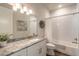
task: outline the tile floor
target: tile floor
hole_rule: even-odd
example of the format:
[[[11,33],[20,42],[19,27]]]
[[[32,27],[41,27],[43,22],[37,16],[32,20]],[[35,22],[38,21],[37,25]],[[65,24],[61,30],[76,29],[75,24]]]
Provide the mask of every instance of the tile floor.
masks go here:
[[[55,50],[55,52],[54,50],[55,56],[70,56],[68,55]],[[52,55],[48,55],[46,56],[50,56]]]

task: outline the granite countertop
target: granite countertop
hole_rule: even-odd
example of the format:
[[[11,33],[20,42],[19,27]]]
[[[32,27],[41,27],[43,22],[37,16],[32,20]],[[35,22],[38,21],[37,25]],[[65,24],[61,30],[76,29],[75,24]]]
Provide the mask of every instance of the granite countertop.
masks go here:
[[[7,43],[7,45],[5,47],[1,48],[0,49],[0,56],[5,56],[15,52],[24,48],[26,48],[38,42],[44,40],[42,39],[23,39],[25,40],[20,40],[15,42]]]

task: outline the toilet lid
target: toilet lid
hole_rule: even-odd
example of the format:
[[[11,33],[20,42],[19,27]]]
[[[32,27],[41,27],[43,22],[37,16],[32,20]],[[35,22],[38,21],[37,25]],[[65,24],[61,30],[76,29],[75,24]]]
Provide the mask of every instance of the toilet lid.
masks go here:
[[[47,43],[47,46],[54,47],[55,47],[55,45],[51,43]]]

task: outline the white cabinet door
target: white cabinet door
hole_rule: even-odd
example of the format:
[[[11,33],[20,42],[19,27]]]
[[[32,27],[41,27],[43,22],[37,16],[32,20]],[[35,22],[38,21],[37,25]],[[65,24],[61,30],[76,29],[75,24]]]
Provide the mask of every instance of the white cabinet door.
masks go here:
[[[46,55],[46,41],[44,41],[46,40],[42,41],[31,46],[27,48],[28,50],[28,56],[42,56]]]
[[[43,41],[38,44],[40,45],[39,48],[39,55],[42,56],[46,56],[46,51],[47,49],[46,44],[46,40]]]
[[[35,44],[27,48],[28,50],[28,56],[39,56],[38,49],[39,51],[39,45],[37,44]]]
[[[24,49],[22,50],[21,50],[17,52],[14,52],[16,53],[9,55],[12,56],[26,56],[27,55],[27,51],[28,50]]]

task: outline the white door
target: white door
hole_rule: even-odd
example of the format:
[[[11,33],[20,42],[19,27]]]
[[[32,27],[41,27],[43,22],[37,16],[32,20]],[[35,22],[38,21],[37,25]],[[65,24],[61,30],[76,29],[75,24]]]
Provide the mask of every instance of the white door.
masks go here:
[[[37,35],[37,20],[35,16],[30,16],[29,25],[29,35],[33,35],[33,34]]]

